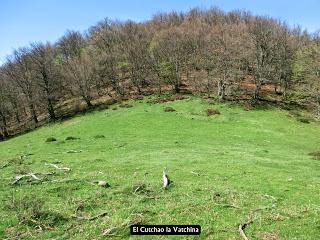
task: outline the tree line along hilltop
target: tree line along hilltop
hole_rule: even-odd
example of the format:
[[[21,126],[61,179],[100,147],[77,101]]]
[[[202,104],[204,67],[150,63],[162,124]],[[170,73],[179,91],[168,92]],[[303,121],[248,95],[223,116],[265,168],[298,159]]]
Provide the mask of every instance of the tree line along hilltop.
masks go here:
[[[307,33],[299,27],[290,27],[285,23],[267,16],[255,16],[245,11],[224,12],[218,8],[203,9],[195,8],[185,13],[172,12],[156,14],[152,19],[143,22],[104,20],[91,27],[84,34],[74,31],[68,31],[56,43],[34,43],[14,51],[0,68],[0,140],[15,134],[40,125],[40,123],[61,118],[68,112],[75,112],[84,107],[89,107],[108,100],[138,95],[168,92],[183,93],[203,93],[222,100],[249,100],[253,102],[265,99],[280,102],[294,102],[310,109],[316,116],[320,116],[320,35]]]

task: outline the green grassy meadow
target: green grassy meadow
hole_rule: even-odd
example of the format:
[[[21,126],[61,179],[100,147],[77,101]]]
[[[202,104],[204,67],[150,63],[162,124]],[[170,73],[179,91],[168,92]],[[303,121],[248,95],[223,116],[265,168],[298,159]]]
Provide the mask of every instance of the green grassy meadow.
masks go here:
[[[167,239],[167,236],[137,237],[130,236],[129,228],[130,224],[200,224],[203,228],[199,239],[241,239],[238,229],[239,224],[252,221],[244,230],[249,239],[320,239],[320,162],[308,154],[320,150],[320,126],[319,122],[303,123],[289,116],[287,111],[275,108],[246,111],[241,107],[224,103],[211,104],[200,98],[190,97],[184,100],[159,104],[148,104],[147,100],[130,102],[134,107],[101,110],[88,113],[62,122],[50,124],[31,132],[0,143],[0,239],[103,239],[107,238],[126,239]],[[13,186],[14,176],[30,172],[37,173],[55,172],[51,175],[43,177],[42,181],[23,179]],[[168,167],[168,174],[175,183],[167,190],[162,189],[162,169]],[[208,117],[204,111],[209,108],[218,109],[222,114]],[[55,163],[61,167],[69,167],[72,171],[64,171],[50,167],[45,163]],[[108,182],[111,187],[103,188],[94,182],[101,180]],[[176,112],[163,112],[166,105],[175,108]],[[190,239],[199,237],[176,236],[169,239]],[[57,138],[56,142],[45,142],[48,137]],[[80,138],[72,140],[64,140],[70,136]],[[106,215],[93,218],[102,213]]]

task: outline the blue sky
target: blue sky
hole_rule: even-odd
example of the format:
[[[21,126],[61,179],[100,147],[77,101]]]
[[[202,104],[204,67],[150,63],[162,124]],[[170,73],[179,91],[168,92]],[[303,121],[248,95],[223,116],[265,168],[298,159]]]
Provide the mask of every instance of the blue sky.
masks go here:
[[[320,0],[246,0],[149,0],[45,0],[0,0],[0,65],[6,57],[13,49],[27,45],[32,42],[43,41],[48,41],[53,42],[60,38],[68,29],[83,31],[105,17],[122,20],[129,19],[140,21],[148,19],[154,14],[163,11],[177,10],[178,11],[186,11],[193,7],[204,7],[216,6],[226,11],[237,9],[241,9],[248,10],[255,14],[272,16],[287,21],[290,25],[294,25],[298,24],[312,32],[320,28]]]

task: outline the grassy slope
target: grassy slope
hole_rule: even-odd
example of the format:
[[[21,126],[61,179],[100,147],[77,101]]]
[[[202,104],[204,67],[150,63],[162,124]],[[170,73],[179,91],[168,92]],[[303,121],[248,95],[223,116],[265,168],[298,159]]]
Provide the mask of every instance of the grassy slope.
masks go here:
[[[144,102],[133,102],[134,108],[101,111],[77,117],[64,122],[50,125],[0,144],[0,165],[19,155],[33,153],[21,164],[12,164],[0,170],[1,178],[0,197],[4,202],[1,208],[0,238],[6,234],[10,236],[29,231],[30,238],[45,239],[52,237],[60,239],[80,239],[101,238],[103,230],[113,227],[119,227],[112,233],[130,238],[126,223],[140,222],[148,224],[202,224],[202,238],[219,239],[239,239],[238,224],[247,221],[250,216],[255,220],[246,229],[246,234],[253,239],[276,235],[282,239],[315,239],[320,236],[319,204],[320,163],[308,156],[309,152],[320,150],[320,127],[318,123],[305,124],[288,117],[286,111],[276,110],[265,110],[245,111],[240,108],[223,104],[211,106],[199,99],[192,98],[185,100],[162,104],[150,105]],[[59,223],[51,230],[36,232],[35,227],[19,225],[14,213],[6,207],[10,201],[4,199],[20,198],[27,195],[35,196],[45,201],[45,210],[54,213],[59,213],[68,218],[78,210],[77,215],[92,216],[108,210],[108,216],[92,221],[78,221],[70,219],[63,223]],[[72,168],[71,172],[58,172],[49,180],[71,180],[66,182],[47,182],[31,185],[24,182],[15,187],[8,185],[16,173],[22,170],[31,170],[35,172],[44,172],[53,171],[44,163],[58,161],[64,166]],[[163,166],[168,166],[169,173],[175,185],[167,191],[161,189],[161,176]],[[206,117],[203,110],[210,107],[218,108],[223,113],[219,116]],[[106,180],[111,184],[111,188],[101,188],[92,184],[93,180]],[[150,191],[133,193],[134,186],[140,183],[145,183]],[[167,113],[163,111],[164,106],[173,106],[178,111]],[[59,141],[45,144],[45,139],[51,136],[56,137]],[[78,141],[63,141],[67,136],[81,137]],[[103,134],[107,137],[103,139],[94,139],[97,134]],[[79,153],[66,153],[70,150],[83,150]],[[191,171],[200,173],[200,177],[196,175]]]

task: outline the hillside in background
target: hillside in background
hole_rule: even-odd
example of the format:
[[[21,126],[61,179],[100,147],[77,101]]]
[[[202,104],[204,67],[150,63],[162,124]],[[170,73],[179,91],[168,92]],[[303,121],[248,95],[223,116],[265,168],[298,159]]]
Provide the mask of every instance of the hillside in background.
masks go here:
[[[20,133],[36,128],[50,121],[65,118],[105,102],[112,102],[148,94],[177,93],[204,94],[222,101],[247,100],[252,106],[261,101],[270,101],[279,105],[291,103],[309,110],[316,117],[320,117],[320,38],[318,33],[311,34],[296,27],[290,27],[286,23],[274,18],[265,16],[257,16],[245,11],[235,11],[225,12],[216,8],[205,9],[195,8],[187,12],[159,13],[149,20],[142,22],[111,20],[107,18],[90,28],[84,34],[70,30],[55,43],[33,43],[28,46],[16,49],[0,68],[0,141]]]
[[[0,143],[0,195],[1,203],[0,238],[7,239],[87,239],[111,237],[129,238],[129,224],[200,224],[202,228],[201,239],[240,239],[238,228],[240,224],[249,223],[244,230],[249,239],[316,239],[320,234],[319,210],[320,202],[319,190],[320,184],[319,166],[320,126],[318,122],[309,121],[306,116],[307,112],[288,111],[273,107],[257,109],[193,97],[173,101],[173,97],[160,99],[149,97],[142,100],[130,101],[112,105],[107,109],[83,114],[65,121],[53,123],[31,132]],[[174,183],[167,191],[162,188],[162,170],[165,166]],[[29,174],[34,172],[35,178]]]

